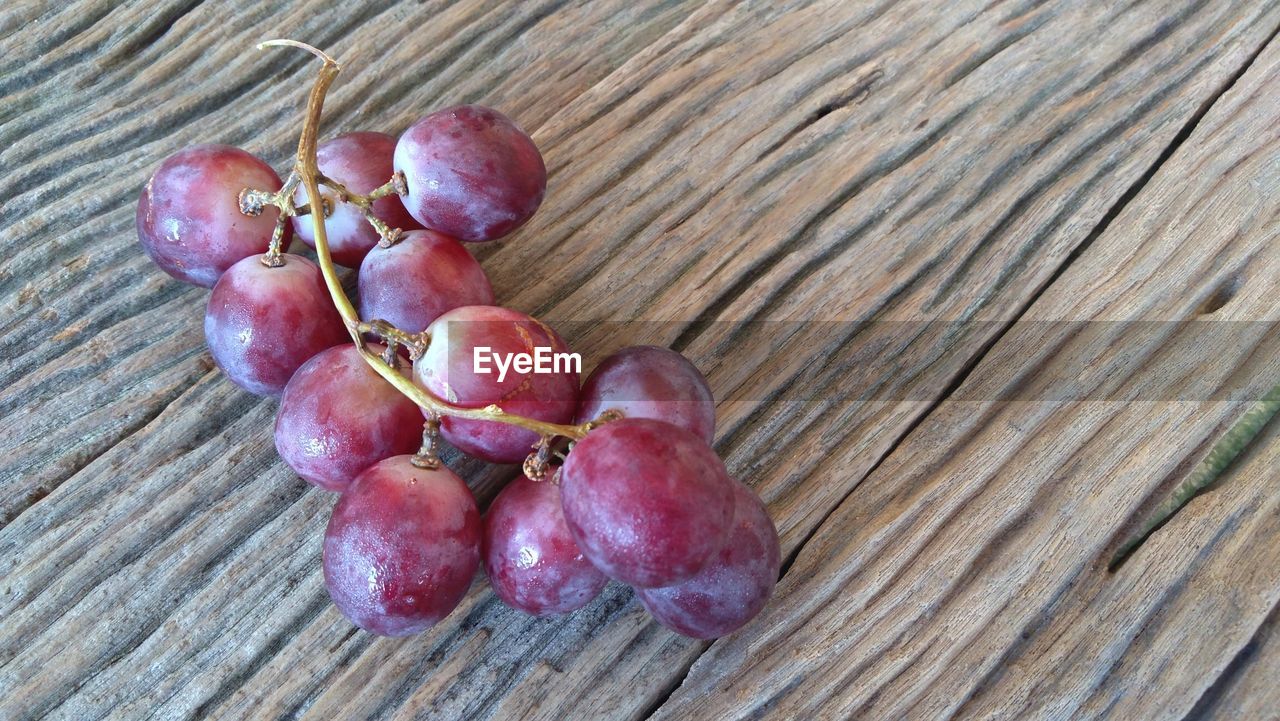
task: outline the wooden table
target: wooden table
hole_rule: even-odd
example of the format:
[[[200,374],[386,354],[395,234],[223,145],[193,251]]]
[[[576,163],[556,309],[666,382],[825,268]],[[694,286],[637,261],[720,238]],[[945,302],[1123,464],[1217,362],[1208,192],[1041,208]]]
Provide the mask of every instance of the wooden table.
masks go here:
[[[1280,429],[1272,422],[1221,478],[1111,573],[1110,555],[1250,403],[1240,379],[1280,379],[1280,4],[1266,0],[730,2],[700,0],[484,3],[225,3],[14,0],[0,9],[0,299],[3,326],[0,413],[0,719],[27,718],[870,718],[1280,719]],[[504,607],[480,581],[452,617],[421,637],[385,641],[357,631],[331,606],[320,577],[320,538],[334,497],[306,486],[274,454],[274,403],[241,393],[213,367],[200,333],[205,292],[171,280],[144,258],[134,237],[134,203],[147,174],[166,155],[198,141],[237,144],[287,168],[315,63],[300,51],[254,51],[254,42],[283,34],[328,48],[346,68],[328,99],[325,132],[402,129],[426,111],[465,101],[497,106],[533,131],[550,167],[550,195],[535,219],[513,237],[477,251],[503,303],[559,323],[589,365],[626,342],[670,344],[698,363],[721,400],[717,450],[767,501],[783,538],[784,574],[769,607],[743,631],[711,644],[684,639],[652,623],[626,588],[612,586],[586,610],[559,620],[532,620]],[[484,504],[513,470],[452,459]],[[1221,321],[1231,342],[1189,342],[1180,320]],[[1069,321],[1074,332],[1037,342],[1041,321]],[[1121,322],[1154,321],[1140,341]]]

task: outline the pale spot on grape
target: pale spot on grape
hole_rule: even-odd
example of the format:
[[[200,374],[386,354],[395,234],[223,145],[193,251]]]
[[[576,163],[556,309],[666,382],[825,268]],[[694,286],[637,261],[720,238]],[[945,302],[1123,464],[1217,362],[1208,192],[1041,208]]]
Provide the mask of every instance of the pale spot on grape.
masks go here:
[[[539,559],[539,555],[535,549],[526,546],[521,548],[519,552],[519,556],[516,563],[517,567],[521,569],[529,569],[536,565]]]

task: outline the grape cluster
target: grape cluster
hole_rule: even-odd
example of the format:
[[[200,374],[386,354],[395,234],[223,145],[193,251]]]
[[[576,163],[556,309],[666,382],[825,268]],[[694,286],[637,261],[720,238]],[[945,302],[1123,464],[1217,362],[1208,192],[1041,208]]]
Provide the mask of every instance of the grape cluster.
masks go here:
[[[715,431],[715,402],[703,375],[682,355],[662,347],[627,347],[608,357],[580,384],[577,368],[512,366],[504,373],[476,371],[475,354],[567,353],[566,343],[549,325],[518,311],[496,306],[489,279],[463,243],[491,241],[515,230],[534,214],[545,194],[547,170],[531,138],[504,115],[487,107],[459,106],[427,115],[398,138],[368,131],[342,135],[313,148],[321,199],[307,199],[296,170],[284,181],[265,163],[241,149],[217,145],[194,146],[165,159],[143,189],[136,214],[141,246],[162,269],[180,280],[211,288],[203,327],[213,359],[231,380],[251,393],[280,398],[274,435],[279,456],[307,482],[339,494],[324,537],[324,580],[335,605],[355,624],[373,633],[397,637],[422,631],[449,614],[463,598],[481,564],[495,593],[508,605],[535,616],[569,613],[586,605],[613,579],[631,585],[655,620],[682,634],[709,639],[734,631],[759,612],[778,577],[780,558],[777,532],[758,496],[730,475],[710,445]],[[524,463],[524,472],[501,490],[483,517],[469,488],[436,454],[441,438],[468,455],[496,463]],[[331,262],[357,269],[358,318],[337,282]],[[316,249],[319,263],[286,250],[293,236]]]

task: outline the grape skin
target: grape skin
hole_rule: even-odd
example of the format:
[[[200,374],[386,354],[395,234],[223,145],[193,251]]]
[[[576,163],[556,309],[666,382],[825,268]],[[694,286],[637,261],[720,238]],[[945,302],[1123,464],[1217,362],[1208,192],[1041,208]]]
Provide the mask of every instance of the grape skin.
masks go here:
[[[367,631],[384,636],[405,636],[423,631],[449,614],[465,596],[480,564],[481,519],[474,497],[463,481],[443,464],[432,470],[415,467],[407,455],[387,458],[360,474],[335,505],[325,533],[323,557],[324,582],[335,605],[349,620]]]
[[[214,360],[232,381],[249,392],[264,396],[279,396],[298,367],[317,353],[349,339],[343,322],[332,304],[319,267],[306,258],[283,253],[284,266],[267,268],[257,255],[242,259],[226,271],[214,287],[207,304],[204,326],[206,340]]]
[[[546,616],[567,613],[583,607],[596,597],[609,580],[587,560],[572,538],[564,518],[559,485],[550,480],[557,469],[553,466],[548,469],[548,480],[535,482],[522,475],[510,482],[496,497],[484,517],[484,539],[482,549],[486,573],[493,590],[506,604],[531,615]]]
[[[700,639],[713,639],[732,633],[757,615],[769,598],[778,579],[781,557],[777,532],[763,504],[753,491],[743,484],[734,481],[734,517],[728,540],[707,566],[685,582],[662,588],[637,589],[636,593],[645,608],[663,625],[681,634]]]
[[[421,387],[455,405],[467,408],[476,408],[494,404],[506,412],[553,423],[569,423],[577,406],[579,376],[576,371],[552,373],[518,373],[512,368],[501,382],[497,373],[479,374],[473,372],[473,348],[486,345],[495,353],[532,353],[535,347],[551,348],[553,353],[567,351],[563,340],[551,328],[520,312],[495,306],[466,306],[445,312],[427,328],[432,339],[425,353],[414,364],[414,379]],[[497,421],[462,419],[446,415],[441,420],[441,434],[448,442],[469,455],[494,463],[517,463],[525,458],[539,438],[537,433]]]
[[[455,308],[471,305],[491,305],[494,300],[491,284],[479,263],[459,241],[434,231],[418,230],[408,232],[395,244],[386,248],[376,247],[367,254],[359,270],[359,308],[362,319],[384,319],[406,332],[419,333],[440,315]]]
[[[621,349],[603,360],[589,375],[582,388],[579,409],[573,422],[581,424],[596,419],[606,410],[619,410],[627,418],[649,418],[674,424],[690,431],[708,443],[713,442],[715,429],[715,401],[707,382],[697,368],[682,355],[669,349],[655,346],[633,346]]]
[[[441,110],[424,117],[402,134],[394,152],[394,168],[404,174],[409,192],[404,202],[410,214],[426,227],[465,241],[487,241],[506,235],[527,221],[541,204],[546,189],[546,170],[540,153],[530,137],[507,117],[493,109],[475,105],[462,105]]]
[[[211,289],[222,274],[238,260],[267,251],[279,210],[269,206],[259,216],[251,217],[240,213],[238,197],[245,188],[278,191],[283,183],[267,164],[242,149],[226,145],[206,144],[189,147],[164,160],[141,191],[136,211],[136,225],[140,243],[148,256],[164,271],[177,279]],[[290,239],[286,225],[285,248]]]
[[[580,439],[564,470],[565,486],[519,477],[500,493],[483,521],[466,484],[448,468],[418,469],[409,454],[420,442],[421,411],[369,368],[352,345],[317,265],[288,253],[281,268],[267,268],[257,257],[266,250],[279,211],[270,206],[253,218],[239,212],[241,189],[278,190],[281,180],[264,162],[231,146],[195,146],[166,159],[142,191],[136,214],[140,243],[169,275],[213,290],[206,309],[205,334],[215,362],[240,386],[258,395],[283,395],[274,431],[278,452],[308,483],[342,492],[326,529],[322,562],[326,586],[337,608],[362,629],[388,637],[415,634],[439,622],[461,602],[482,559],[498,596],[515,608],[540,616],[570,612],[588,604],[613,577],[636,586],[641,602],[662,624],[698,639],[731,633],[759,612],[776,582],[780,559],[777,532],[755,493],[730,478],[709,445],[714,436],[715,402],[701,373],[680,354],[655,346],[623,349],[600,364],[580,400],[577,372],[478,377],[471,371],[471,348],[484,343],[500,354],[567,348],[555,331],[522,313],[496,307],[485,272],[462,244],[442,232],[416,229],[418,215],[435,228],[475,242],[508,234],[532,217],[545,195],[546,169],[532,139],[501,113],[478,106],[459,106],[426,117],[397,140],[381,133],[351,133],[319,146],[319,169],[358,194],[378,188],[403,161],[413,215],[396,196],[378,200],[374,211],[391,226],[410,231],[401,244],[369,263],[379,235],[352,205],[336,202],[326,224],[334,263],[360,268],[361,312],[440,341],[414,368],[415,381],[454,404],[470,407],[497,405],[507,412],[557,423],[585,422],[612,408],[626,416]],[[444,416],[441,430],[446,440],[471,454],[497,463],[523,460],[538,435],[511,425]],[[301,216],[285,227],[285,247],[294,231],[314,249],[313,218]]]
[[[726,540],[733,513],[733,483],[718,456],[704,441],[683,428],[657,420],[624,418],[593,429],[571,449],[561,475],[564,514],[575,541],[592,563],[610,577],[637,587],[656,587],[672,585],[691,578],[709,562]]]
[[[350,192],[365,195],[388,182],[394,173],[392,158],[396,143],[395,137],[379,132],[352,132],[323,142],[316,148],[319,173],[344,185]],[[380,240],[378,233],[354,204],[338,202],[333,191],[322,183],[319,192],[330,201],[331,213],[325,220],[326,236],[334,263],[357,269],[365,256]],[[422,228],[407,211],[398,196],[390,195],[374,201],[372,207],[373,214],[392,227],[407,231]],[[315,248],[313,216],[309,215],[292,217],[294,232],[310,247]],[[306,193],[300,186],[295,192],[295,203],[300,206],[308,203]]]
[[[420,446],[422,416],[416,404],[401,393],[369,367],[353,344],[335,346],[320,352],[301,366],[286,385],[277,413],[274,434],[276,448],[282,459],[305,480],[325,490],[343,492],[359,473],[384,458],[415,452]],[[371,352],[381,353],[382,347],[370,344]]]

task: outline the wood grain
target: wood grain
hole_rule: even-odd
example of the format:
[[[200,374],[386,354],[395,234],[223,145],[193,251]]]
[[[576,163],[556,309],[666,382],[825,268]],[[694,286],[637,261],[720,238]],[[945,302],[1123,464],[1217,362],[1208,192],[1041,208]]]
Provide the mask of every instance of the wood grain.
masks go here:
[[[1125,683],[1186,681],[1157,667],[1180,633],[1202,633],[1207,674],[1161,701],[1187,711],[1204,688],[1202,712],[1265,707],[1269,635],[1239,657],[1277,598],[1266,470],[1276,467],[1274,434],[1237,469],[1200,524],[1182,528],[1183,539],[1220,539],[1202,554],[1154,550],[1103,583],[1091,566],[1145,495],[1220,430],[1239,403],[980,411],[943,400],[1029,359],[999,356],[999,337],[1027,308],[1060,311],[1102,273],[1130,274],[1098,289],[1098,308],[1199,307],[1245,264],[1251,271],[1225,311],[1256,319],[1275,269],[1274,204],[1241,218],[1243,176],[1271,191],[1275,97],[1264,94],[1274,51],[1225,91],[1276,32],[1280,8],[1265,2],[1066,3],[602,2],[368,4],[358,8],[220,3],[118,4],[80,1],[58,8],[16,2],[0,10],[0,28],[41,28],[0,36],[0,252],[0,384],[0,717],[617,717],[846,711],[915,713],[1101,713]],[[136,191],[152,166],[179,146],[207,140],[240,144],[284,166],[312,65],[300,55],[254,53],[252,42],[283,33],[330,48],[347,66],[327,105],[327,130],[400,129],[427,110],[454,102],[487,102],[534,130],[551,172],[551,194],[537,218],[510,240],[478,251],[502,302],[549,318],[589,360],[631,341],[672,344],[706,370],[721,402],[718,450],[768,500],[794,564],[760,622],[707,649],[655,626],[620,587],[573,617],[537,622],[505,609],[480,582],[451,618],[420,638],[389,642],[358,633],[330,606],[319,577],[319,536],[333,498],[306,487],[276,459],[269,435],[274,404],[244,396],[211,367],[199,333],[202,294],[163,277],[136,249],[131,223]],[[1156,183],[1200,143],[1240,162],[1234,174],[1177,199]],[[1249,621],[1229,626],[1203,577],[1249,568],[1232,602]],[[484,500],[512,472],[451,459]],[[1050,642],[1110,620],[1078,653]],[[887,321],[943,320],[903,339]],[[1238,370],[1245,346],[1213,367]],[[1185,233],[1183,213],[1195,215],[1203,238]],[[997,455],[1022,475],[994,475]],[[1127,258],[1137,236],[1149,256]],[[1139,716],[1164,708],[1116,706]]]
[[[1272,432],[1209,495],[1192,503],[1113,575],[1106,563],[1140,505],[1203,451],[1196,443],[1219,433],[1242,410],[1240,401],[946,401],[918,427],[820,528],[784,579],[775,603],[744,632],[714,645],[655,718],[684,718],[695,709],[716,718],[748,717],[766,710],[781,717],[964,718],[1178,718],[1186,714],[1280,606],[1280,504],[1274,471],[1280,466],[1280,433]],[[1074,370],[1075,358],[1089,358],[1095,366],[1081,382],[1096,384],[1092,398],[1141,385],[1146,375],[1163,375],[1181,383],[1226,384],[1242,371],[1280,379],[1276,328],[1280,323],[1280,173],[1280,109],[1271,90],[1280,80],[1280,48],[1270,46],[1111,225],[1026,312],[1024,319],[1193,318],[1220,323],[1265,319],[1274,324],[1240,325],[1234,346],[1214,348],[1216,357],[1177,367],[1165,359],[1187,357],[1177,346],[1199,336],[1169,322],[1163,339],[1136,347],[1116,331],[1040,344],[997,342],[956,394],[996,399],[1001,385],[1048,383]],[[1242,278],[1224,304],[1204,316],[1204,303],[1229,279]]]
[[[1265,718],[1275,715],[1280,705],[1280,690],[1274,682],[1275,669],[1280,668],[1280,641],[1277,637],[1277,627],[1280,616],[1279,605],[1255,632],[1253,637],[1243,645],[1221,674],[1205,692],[1187,717],[1191,719],[1218,719]]]

